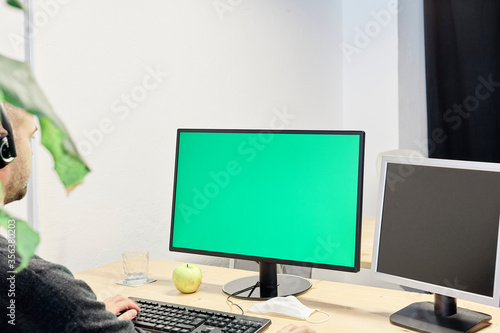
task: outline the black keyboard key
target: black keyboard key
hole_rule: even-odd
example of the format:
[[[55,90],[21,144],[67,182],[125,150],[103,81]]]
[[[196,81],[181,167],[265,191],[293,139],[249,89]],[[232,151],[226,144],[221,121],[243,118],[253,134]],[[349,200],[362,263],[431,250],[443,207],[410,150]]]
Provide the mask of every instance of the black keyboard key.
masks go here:
[[[191,330],[195,329],[196,327],[192,325],[178,324],[175,326],[178,327],[182,329],[186,329]]]
[[[134,322],[133,320],[134,325],[135,325],[139,327],[149,329],[153,329],[156,325],[156,324],[144,321],[135,320]]]
[[[198,326],[202,324],[205,320],[201,318],[194,318],[191,322],[190,320],[190,324],[194,326]]]
[[[197,314],[198,319],[199,318],[206,319],[210,317],[211,316],[209,316],[205,314]]]

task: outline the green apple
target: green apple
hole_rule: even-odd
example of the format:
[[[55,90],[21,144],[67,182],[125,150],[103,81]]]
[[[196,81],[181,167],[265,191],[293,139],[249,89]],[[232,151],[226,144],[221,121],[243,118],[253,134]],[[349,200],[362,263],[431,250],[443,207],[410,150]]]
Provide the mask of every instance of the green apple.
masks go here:
[[[197,265],[191,264],[184,264],[177,267],[174,271],[172,277],[173,282],[175,286],[180,292],[185,293],[192,293],[196,291],[199,287],[201,283],[202,279],[202,274],[201,270]]]

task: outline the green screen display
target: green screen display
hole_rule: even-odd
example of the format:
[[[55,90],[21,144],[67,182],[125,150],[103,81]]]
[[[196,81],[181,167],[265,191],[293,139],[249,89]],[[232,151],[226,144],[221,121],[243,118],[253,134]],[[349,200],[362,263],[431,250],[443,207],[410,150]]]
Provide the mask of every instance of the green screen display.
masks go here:
[[[290,131],[209,131],[179,130],[178,139],[172,227],[171,234],[171,249],[198,253],[222,255],[252,259],[260,258],[310,264],[315,266],[330,265],[355,269],[359,266],[359,236],[361,213],[362,164],[364,141],[363,132]]]

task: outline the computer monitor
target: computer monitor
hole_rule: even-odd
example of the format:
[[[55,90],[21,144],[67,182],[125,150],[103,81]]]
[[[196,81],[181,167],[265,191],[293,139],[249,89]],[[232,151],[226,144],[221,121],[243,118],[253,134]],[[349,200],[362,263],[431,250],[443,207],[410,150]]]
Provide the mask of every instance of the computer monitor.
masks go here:
[[[309,280],[300,277],[277,273],[276,263],[355,272],[359,271],[364,148],[364,132],[358,131],[178,129],[177,136],[172,218],[170,238],[170,250],[181,252],[257,261],[260,267],[260,274],[229,282],[222,289],[228,294],[240,297],[265,299],[277,296],[296,295],[311,287]]]
[[[499,228],[500,206],[500,164],[450,160],[400,157],[385,157],[382,161],[379,202],[376,227],[372,268],[376,276],[383,280],[436,294],[433,302],[415,303],[391,315],[391,323],[422,332],[471,332],[488,325],[491,316],[457,307],[456,298],[498,307],[500,303],[500,263]]]

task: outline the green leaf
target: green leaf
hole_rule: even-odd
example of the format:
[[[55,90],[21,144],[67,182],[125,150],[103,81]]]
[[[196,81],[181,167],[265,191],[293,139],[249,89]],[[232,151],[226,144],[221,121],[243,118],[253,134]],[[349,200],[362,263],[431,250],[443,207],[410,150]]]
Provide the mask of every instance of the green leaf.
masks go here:
[[[39,235],[29,227],[29,226],[25,221],[17,219],[16,222],[16,248],[22,259],[20,264],[18,268],[16,268],[16,272],[20,271],[27,267],[31,258],[35,255],[35,250],[39,243]]]
[[[8,267],[12,270],[19,272],[28,266],[30,259],[34,256],[36,247],[39,243],[39,235],[29,227],[29,225],[24,221],[10,216],[7,212],[0,208],[0,225],[5,227],[8,232],[8,240],[15,240],[16,249],[21,258],[20,263],[18,267]]]
[[[53,121],[47,117],[44,117],[39,119],[42,135],[42,143],[51,153],[55,161],[55,169],[68,192],[82,182],[83,178],[90,170],[82,161],[73,146],[66,146],[70,141],[67,133],[63,131],[55,125]]]
[[[22,3],[20,1],[16,0],[6,0],[7,4],[13,7],[20,9],[24,9],[24,7]]]
[[[74,187],[82,182],[84,177],[90,170],[79,154],[65,127],[53,111],[48,100],[34,78],[31,71],[29,64],[11,59],[0,55],[0,98],[13,105],[21,108],[39,117],[42,140],[42,144],[48,149],[54,158],[55,168],[59,176],[67,191],[71,191]]]

